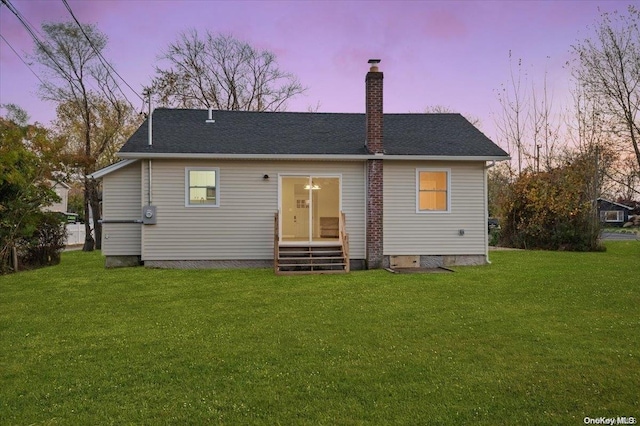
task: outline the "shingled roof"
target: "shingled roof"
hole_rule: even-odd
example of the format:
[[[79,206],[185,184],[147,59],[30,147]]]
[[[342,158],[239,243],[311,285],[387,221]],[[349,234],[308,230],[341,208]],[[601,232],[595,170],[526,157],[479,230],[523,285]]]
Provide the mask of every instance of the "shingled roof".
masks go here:
[[[228,154],[251,155],[324,155],[359,156],[368,154],[365,145],[365,115],[343,113],[258,112],[234,111],[213,111],[214,123],[206,123],[210,111],[202,110],[160,108],[155,110],[153,116],[153,145],[148,145],[148,120],[144,122],[122,148],[120,152],[126,158],[159,154]],[[494,143],[459,114],[384,114],[384,143],[385,155],[508,158],[508,154]]]

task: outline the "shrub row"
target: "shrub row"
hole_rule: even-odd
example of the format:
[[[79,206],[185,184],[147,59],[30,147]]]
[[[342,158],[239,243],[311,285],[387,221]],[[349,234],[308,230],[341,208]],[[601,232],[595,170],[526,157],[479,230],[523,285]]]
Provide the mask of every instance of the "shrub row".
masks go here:
[[[1,241],[2,249],[0,259],[0,273],[5,273],[15,271],[13,263],[13,253],[12,248],[15,247],[17,253],[18,269],[31,269],[58,264],[60,260],[61,253],[64,248],[67,235],[65,224],[58,213],[48,212],[40,212],[37,216],[37,225],[34,232],[28,236],[22,236],[13,242],[9,241],[5,238]]]
[[[518,248],[558,250],[587,251],[602,250],[598,240],[600,229],[597,215],[590,169],[584,160],[575,162],[547,172],[525,172],[509,185],[500,203],[501,219],[500,245]]]

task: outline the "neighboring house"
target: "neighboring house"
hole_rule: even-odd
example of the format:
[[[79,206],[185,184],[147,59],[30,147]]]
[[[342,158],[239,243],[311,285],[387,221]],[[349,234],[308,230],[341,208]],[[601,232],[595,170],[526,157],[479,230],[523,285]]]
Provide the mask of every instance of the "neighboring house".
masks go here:
[[[598,206],[598,210],[601,224],[608,226],[621,226],[629,220],[629,214],[632,212],[633,208],[625,205],[601,198],[597,198]]]
[[[122,161],[92,174],[94,178],[103,180],[103,253],[108,267],[144,262],[149,267],[207,267],[270,266],[275,264],[276,272],[319,270],[326,272],[408,265],[432,266],[487,263],[487,161],[508,160],[508,155],[459,114],[383,114],[382,107],[383,74],[377,69],[377,61],[369,61],[372,65],[366,76],[366,114],[219,111],[168,109],[156,109],[120,150]]]
[[[53,189],[60,199],[60,201],[44,207],[45,210],[55,212],[67,212],[68,204],[68,197],[70,186],[62,182],[49,181],[52,189]]]

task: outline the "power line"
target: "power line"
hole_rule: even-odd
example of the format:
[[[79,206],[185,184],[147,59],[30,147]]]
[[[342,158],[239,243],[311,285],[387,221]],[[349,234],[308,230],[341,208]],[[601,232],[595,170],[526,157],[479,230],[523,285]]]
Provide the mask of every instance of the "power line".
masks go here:
[[[0,34],[0,37],[18,57],[21,61],[31,72],[43,85],[45,84],[41,78],[35,73],[31,67],[22,57],[13,47],[8,41],[5,37]]]
[[[70,84],[71,88],[77,90],[83,98],[85,98],[90,105],[97,110],[99,109],[96,105],[90,98],[87,92],[83,88],[78,86],[79,82],[75,81],[73,76],[65,69],[51,52],[49,46],[42,42],[30,24],[22,14],[11,4],[10,0],[0,0],[0,2],[6,6],[16,17],[31,36],[39,49],[50,59],[64,79]],[[43,86],[47,87],[49,85],[43,82]]]
[[[9,0],[0,0],[17,18],[30,35],[36,44],[52,61],[64,77],[74,88],[80,92],[83,92],[81,88],[77,86],[72,77],[57,60],[49,50],[49,47],[42,42],[26,20],[16,8],[11,4]],[[43,85],[47,85],[43,83]]]
[[[67,0],[62,0],[65,6],[87,40],[94,51],[98,56],[108,73],[110,73],[109,68],[113,71],[138,98],[144,102],[144,100],[128,83],[115,69],[104,57],[100,51],[96,48],[93,42],[86,32],[84,28],[76,17],[68,3]],[[135,111],[135,108],[126,96],[113,77],[112,75],[111,77],[118,88],[127,101],[131,104],[132,107]]]

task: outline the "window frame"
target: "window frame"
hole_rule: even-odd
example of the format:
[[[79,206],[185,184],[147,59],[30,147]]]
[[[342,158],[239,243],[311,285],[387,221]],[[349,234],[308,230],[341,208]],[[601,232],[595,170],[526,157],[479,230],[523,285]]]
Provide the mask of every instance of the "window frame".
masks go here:
[[[220,206],[220,171],[219,167],[185,167],[185,207],[190,208],[216,208]],[[215,204],[191,204],[190,201],[190,171],[211,171],[215,172]]]
[[[416,213],[421,214],[447,214],[451,213],[451,168],[416,168],[415,179],[415,191],[416,209]],[[420,209],[420,172],[441,172],[446,173],[446,196],[447,210],[424,210]]]
[[[620,210],[603,210],[600,212],[601,218],[601,222],[606,223],[623,223],[624,221],[624,211]],[[615,212],[616,214],[616,219],[614,220],[607,219],[607,215]]]

